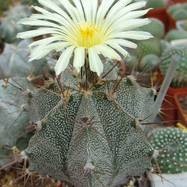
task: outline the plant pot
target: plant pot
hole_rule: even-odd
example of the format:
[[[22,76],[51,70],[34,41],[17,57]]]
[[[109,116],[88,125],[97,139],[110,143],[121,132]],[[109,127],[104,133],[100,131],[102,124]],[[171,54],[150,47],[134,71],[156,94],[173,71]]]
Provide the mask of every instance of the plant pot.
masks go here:
[[[154,18],[158,19],[164,23],[165,27],[165,31],[167,32],[172,29],[176,28],[176,22],[169,13],[168,13],[166,8],[155,8],[157,9],[150,10],[147,15],[147,17]]]
[[[187,91],[186,92],[180,93],[175,94],[175,97],[174,97],[176,104],[178,112],[178,121],[182,124],[186,126],[187,126]],[[185,102],[186,100],[186,103],[183,102]]]
[[[157,175],[151,175],[151,179],[152,187],[186,187],[187,185],[187,173],[183,173],[179,174],[161,174],[161,177]]]
[[[166,96],[162,105],[161,114],[161,118],[164,124],[168,126],[172,126],[176,124],[178,121],[178,108],[176,104],[175,97],[176,94],[181,93],[187,93],[187,88],[172,88],[170,87],[167,92]]]

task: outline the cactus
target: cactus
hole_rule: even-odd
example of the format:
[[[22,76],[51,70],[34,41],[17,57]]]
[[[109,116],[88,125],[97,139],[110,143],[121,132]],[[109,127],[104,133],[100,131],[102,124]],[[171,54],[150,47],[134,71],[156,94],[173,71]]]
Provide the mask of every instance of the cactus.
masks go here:
[[[5,155],[11,155],[11,152],[6,149],[6,146],[11,147],[15,145],[22,150],[27,145],[30,135],[26,134],[25,129],[31,120],[36,127],[36,133],[31,139],[28,147],[25,152],[29,159],[31,171],[37,171],[44,175],[48,175],[60,180],[63,180],[76,187],[91,186],[117,186],[128,182],[128,176],[138,176],[151,169],[152,148],[145,137],[139,125],[150,113],[150,107],[154,101],[154,95],[152,89],[144,88],[138,85],[132,77],[127,78],[120,83],[118,89],[115,90],[118,80],[114,81],[116,74],[116,69],[113,70],[114,79],[107,75],[105,81],[96,85],[91,90],[85,90],[78,83],[76,78],[69,73],[64,75],[62,81],[64,85],[63,99],[61,94],[61,90],[55,80],[46,87],[36,88],[27,80],[23,78],[12,78],[5,84],[2,80],[0,90],[1,95],[0,132],[0,156]],[[6,160],[1,160],[1,164],[8,161]],[[111,68],[106,68],[107,71]]]
[[[177,128],[167,128],[165,129],[161,129],[153,133],[150,143],[151,143],[154,149],[158,151],[158,155],[157,159],[156,159],[159,165],[160,169],[162,173],[173,173],[171,174],[186,172],[187,170],[187,133],[185,133],[181,130]]]
[[[127,79],[122,82],[114,97],[110,93],[110,89],[114,88],[112,82],[98,86],[89,91],[75,91],[80,88],[75,88],[73,78],[67,80],[63,80],[65,91],[67,98],[62,99],[60,92],[56,90],[56,86],[50,88],[53,90],[40,90],[37,92],[33,92],[30,102],[30,112],[31,120],[38,124],[38,131],[32,138],[25,152],[31,161],[30,170],[36,170],[43,174],[52,176],[58,179],[62,179],[77,187],[96,186],[116,186],[122,184],[127,180],[127,176],[141,175],[142,173],[151,168],[150,161],[152,153],[152,149],[144,136],[142,131],[138,126],[138,119],[145,119],[149,113],[150,106],[154,100],[154,95],[151,89],[143,88],[133,83]]]
[[[180,30],[187,31],[187,18],[186,20],[182,20],[177,22],[177,28]]]
[[[174,78],[172,82],[172,86],[177,87],[182,87],[187,85],[187,47],[185,46],[170,46],[170,47],[166,49],[163,53],[161,58],[162,60],[161,66],[160,66],[163,73],[165,74],[167,71],[168,67],[172,60],[172,55],[176,54],[177,56],[178,64],[176,72]]]
[[[182,39],[187,39],[187,31],[179,30],[172,30],[169,32],[168,33],[165,38],[167,41],[177,40]]]
[[[187,19],[187,3],[179,4],[179,3],[175,5],[174,5],[170,7],[169,7],[168,11],[172,16],[175,20],[182,20]]]
[[[146,55],[153,54],[159,56],[160,56],[161,52],[161,44],[159,39],[155,38],[151,39],[145,41],[142,41],[138,42],[138,46],[136,50],[131,54],[134,54],[139,59],[143,58]]]
[[[141,61],[139,65],[139,69],[144,72],[150,72],[157,68],[158,67],[160,62],[160,58],[158,56],[151,54],[144,56]]]
[[[9,151],[5,147],[17,146],[20,149],[26,148],[21,154],[19,158],[28,159],[28,167],[29,172],[38,172],[45,176],[50,176],[55,179],[65,181],[69,186],[84,187],[117,187],[128,183],[129,177],[140,176],[152,168],[152,161],[153,150],[142,129],[142,123],[151,123],[147,119],[151,116],[157,114],[160,107],[159,101],[154,110],[155,91],[151,88],[147,88],[140,86],[132,75],[126,77],[126,66],[120,62],[116,63],[106,63],[104,73],[99,78],[95,73],[90,71],[86,57],[85,66],[81,68],[81,73],[77,74],[73,69],[69,69],[54,79],[49,74],[45,75],[45,84],[41,86],[35,84],[28,76],[32,72],[29,64],[27,64],[28,51],[24,52],[24,45],[19,44],[18,46],[21,50],[21,55],[19,49],[12,58],[16,62],[12,65],[8,59],[13,50],[12,45],[6,45],[3,53],[0,58],[2,58],[0,68],[2,81],[1,84],[5,81],[5,85],[1,87],[0,94],[2,101],[0,104],[1,113],[0,114],[0,154],[9,155]],[[150,40],[146,43],[141,42],[139,49],[141,53],[138,57],[142,57],[150,53],[160,55],[160,44],[159,39],[155,38]],[[25,131],[30,121],[35,133],[31,138]],[[36,72],[34,71],[35,76],[43,73],[43,65],[39,66],[36,62]],[[122,72],[118,72],[117,67],[120,63]],[[21,63],[25,68],[19,69]],[[166,87],[170,82],[166,81]],[[162,99],[164,91],[160,100]],[[27,143],[30,138],[28,146]]]
[[[1,60],[0,67],[0,79],[8,78],[13,77],[19,76],[20,77],[34,76],[38,77],[37,76],[47,73],[49,69],[49,67],[46,60],[45,59],[33,61],[31,64],[29,61],[29,54],[28,45],[32,42],[29,40],[24,40],[22,41],[16,45],[11,44],[7,44],[6,43],[5,48],[2,54],[0,54],[0,62]]]
[[[162,8],[167,6],[167,1],[163,0],[148,0],[147,7],[150,8]]]
[[[24,96],[22,92],[22,87],[20,87],[20,83],[24,88],[26,82],[23,80],[18,79],[17,81],[16,77],[14,80],[9,80],[9,81],[8,85],[5,81],[0,80],[0,167],[1,165],[2,167],[3,163],[9,162],[7,161],[13,157],[8,156],[11,155],[11,150],[9,149],[17,145],[20,149],[21,150],[25,149],[28,143],[29,138],[31,134],[27,134],[26,130],[25,130],[29,123],[29,116],[27,111],[26,110],[26,104],[24,100]],[[16,84],[18,80],[19,84]],[[6,154],[7,158],[4,158]]]
[[[32,41],[26,40],[14,45],[6,44],[3,52],[0,56],[0,62],[1,60],[0,69],[0,87],[0,167],[12,159],[12,152],[10,149],[15,146],[20,150],[26,149],[29,140],[32,135],[32,133],[26,131],[27,126],[29,126],[29,116],[27,111],[25,107],[27,106],[27,102],[24,101],[24,96],[27,92],[27,89],[31,88],[28,79],[34,83],[35,83],[35,80],[42,81],[42,86],[45,82],[45,78],[49,73],[49,67],[45,59],[39,61],[28,62],[29,57],[29,53],[28,46]]]
[[[158,38],[162,38],[163,37],[165,33],[165,29],[164,25],[161,21],[157,19],[151,18],[150,21],[151,19],[151,23],[149,23],[149,24],[142,27],[141,26],[141,30],[143,30],[151,33],[154,37]]]
[[[23,4],[30,5],[38,5],[38,0],[21,0],[22,5]]]
[[[16,41],[16,37],[17,33],[25,30],[29,28],[22,25],[18,24],[18,21],[22,18],[29,16],[31,13],[30,9],[26,6],[20,5],[18,5],[12,8],[7,12],[6,17],[2,19],[2,22],[0,26],[0,35],[3,40],[8,43],[12,43]]]

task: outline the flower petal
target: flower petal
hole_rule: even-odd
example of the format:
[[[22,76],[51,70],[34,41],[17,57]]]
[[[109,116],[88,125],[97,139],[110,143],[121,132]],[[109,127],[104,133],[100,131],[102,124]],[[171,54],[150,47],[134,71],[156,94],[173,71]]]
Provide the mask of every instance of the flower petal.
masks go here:
[[[137,44],[134,43],[130,41],[123,39],[110,39],[112,40],[108,40],[106,43],[110,45],[117,44],[125,47],[132,48],[137,48]]]
[[[85,21],[84,12],[83,8],[81,4],[81,0],[73,0],[73,2],[75,5],[77,9],[77,13],[79,14],[80,20],[81,21]]]
[[[128,52],[119,45],[115,43],[109,45],[111,46],[111,47],[120,53],[123,57],[127,57],[128,56]]]
[[[29,47],[34,47],[40,45],[46,46],[47,45],[53,42],[57,41],[62,40],[61,37],[62,36],[54,36],[52,37],[51,37],[43,39],[36,41],[29,45]]]
[[[125,6],[132,2],[132,0],[120,0],[113,6],[112,7],[109,12],[107,16],[108,17],[109,17],[113,18],[116,14],[117,12],[118,14],[118,11],[122,10]]]
[[[102,63],[100,58],[98,54],[97,55],[97,50],[94,48],[89,48],[88,50],[89,60],[90,70],[97,73],[98,77],[99,76],[103,73],[104,66],[103,68],[103,63]]]
[[[112,5],[115,1],[116,0],[102,0],[102,1],[98,9],[97,16],[97,20],[96,18],[97,22],[96,25],[97,23],[97,25],[101,23],[101,22],[104,18],[106,14]]]
[[[39,3],[45,7],[49,8],[51,10],[56,12],[64,17],[65,19],[70,20],[71,20],[71,19],[68,14],[55,3],[54,2],[56,1],[46,0],[38,0]]]
[[[61,73],[62,72],[66,69],[69,63],[73,53],[73,51],[75,47],[73,46],[72,46],[68,48],[63,52],[62,53],[55,66],[55,71],[57,76],[59,76]]]
[[[109,46],[105,45],[98,45],[100,46],[96,46],[95,48],[98,52],[98,53],[103,55],[103,56],[108,58],[117,60],[121,60],[120,54],[119,56],[116,51]]]
[[[73,65],[76,69],[79,73],[81,68],[84,64],[85,62],[85,49],[83,48],[76,48],[74,52],[74,60]]]
[[[40,29],[34,30],[22,32],[17,34],[17,38],[25,39],[39,36],[47,34],[53,34],[57,33],[55,34],[59,33],[59,30],[52,28],[44,28]]]
[[[135,29],[142,26],[149,24],[151,22],[150,19],[146,18],[144,19],[132,19],[124,21],[125,20],[120,20],[116,22],[115,23],[113,26],[114,27],[113,32],[117,31],[130,30]]]
[[[123,38],[137,40],[146,40],[154,37],[150,34],[150,33],[142,31],[124,31],[126,32],[121,32],[113,34],[112,33],[110,37],[109,37],[110,39],[119,38]]]
[[[30,61],[40,59],[44,57],[52,51],[54,50],[57,51],[61,50],[70,45],[67,43],[59,42],[55,42],[57,43],[48,44],[47,46],[45,45],[41,45],[36,47],[31,50]]]

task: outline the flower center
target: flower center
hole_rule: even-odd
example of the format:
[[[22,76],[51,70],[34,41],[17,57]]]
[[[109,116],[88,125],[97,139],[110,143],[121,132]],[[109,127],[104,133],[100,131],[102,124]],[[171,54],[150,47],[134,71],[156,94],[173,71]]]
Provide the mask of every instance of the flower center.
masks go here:
[[[103,30],[99,28],[94,25],[87,25],[80,27],[76,37],[77,39],[77,41],[76,42],[79,47],[90,48],[96,45],[98,45],[104,43],[105,39],[105,36]]]

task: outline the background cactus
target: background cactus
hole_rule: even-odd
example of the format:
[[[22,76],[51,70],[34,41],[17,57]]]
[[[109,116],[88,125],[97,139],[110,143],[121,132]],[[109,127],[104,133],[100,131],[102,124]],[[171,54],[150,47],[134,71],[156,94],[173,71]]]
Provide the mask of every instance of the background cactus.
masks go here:
[[[13,77],[28,77],[28,75],[31,79],[34,78],[42,78],[45,74],[47,75],[50,70],[49,66],[46,59],[38,60],[32,61],[34,62],[29,62],[29,52],[28,45],[32,42],[29,40],[24,40],[15,45],[13,44],[6,44],[4,50],[2,54],[0,54],[0,62],[1,60],[0,67],[0,79],[3,79]]]
[[[171,174],[186,172],[187,170],[187,133],[185,133],[181,130],[177,128],[168,128],[164,129],[156,130],[153,134],[151,138],[151,143],[154,149],[158,151],[158,156],[156,160],[158,162],[160,169],[162,173],[173,173]]]
[[[18,32],[21,32],[28,28],[28,27],[18,24],[18,21],[22,18],[28,17],[31,13],[31,10],[26,6],[22,5],[18,5],[12,8],[7,12],[5,14],[6,17],[3,18],[0,27],[0,35],[3,40],[8,43],[11,43],[16,42],[16,36]]]
[[[169,7],[168,11],[172,16],[175,20],[182,20],[187,19],[187,3],[182,3],[184,4],[177,3],[179,4],[174,5],[170,7]]]
[[[161,40],[159,39],[163,38],[164,34],[165,34],[165,30],[164,26],[162,22],[153,18],[152,18],[150,23],[149,24],[142,27],[140,29],[147,32],[151,33],[154,37],[154,38],[144,41],[140,41],[137,43],[138,45],[137,49],[129,52],[132,52],[130,53],[132,57],[129,59],[126,60],[130,63],[132,60],[132,59],[136,58],[136,61],[141,61],[141,59],[147,55],[155,55],[160,56],[161,54]]]
[[[19,147],[21,151],[22,150],[26,148],[30,136],[31,135],[26,132],[26,128],[29,124],[29,117],[24,100],[24,95],[21,90],[22,90],[22,87],[20,87],[20,83],[24,88],[24,80],[18,80],[19,84],[15,83],[17,82],[16,78],[8,83],[2,80],[0,80],[0,159],[0,166],[1,166],[8,161],[12,160],[12,156],[14,156],[10,154],[12,153],[11,148],[15,146]]]
[[[167,6],[167,1],[163,0],[148,0],[147,7],[154,8],[162,8]]]
[[[187,31],[179,30],[171,30],[170,33],[169,31],[165,37],[166,40],[169,41],[177,40],[182,39],[187,39]]]
[[[142,41],[138,42],[138,46],[136,50],[135,51],[135,57],[136,55],[138,59],[140,59],[146,55],[153,54],[159,56],[160,56],[161,52],[161,47],[160,40],[156,38],[152,38],[154,39],[145,40],[147,41]]]
[[[149,54],[149,55],[144,56],[140,62],[139,67],[140,71],[147,72],[153,72],[154,70],[154,69],[158,68],[160,62],[160,58],[158,56],[153,54]]]
[[[163,73],[165,74],[168,68],[168,67],[172,60],[172,55],[176,54],[178,56],[176,56],[178,63],[177,69],[173,80],[172,82],[172,86],[177,87],[182,87],[187,85],[187,47],[185,46],[170,46],[164,51],[161,58],[162,62],[160,66]]]
[[[155,37],[157,38],[161,38],[159,39],[163,38],[163,37],[165,33],[165,27],[163,23],[159,20],[157,19],[151,18],[150,20],[152,21],[148,24],[144,26],[140,27],[142,31],[143,30],[149,32]]]

